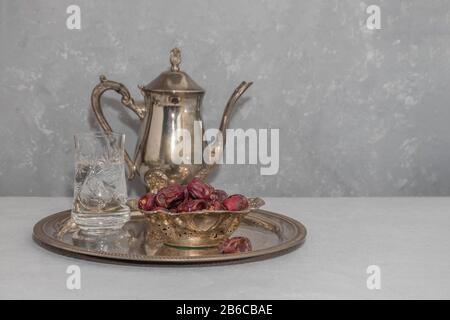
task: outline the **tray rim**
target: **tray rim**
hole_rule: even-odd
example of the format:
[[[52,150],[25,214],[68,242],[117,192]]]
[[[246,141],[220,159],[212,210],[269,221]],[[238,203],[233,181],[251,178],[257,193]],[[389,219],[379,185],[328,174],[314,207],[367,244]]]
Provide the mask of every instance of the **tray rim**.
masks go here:
[[[56,251],[60,254],[87,259],[100,259],[104,262],[122,262],[132,264],[181,264],[179,265],[194,264],[223,263],[250,260],[265,259],[281,255],[289,252],[299,247],[305,242],[307,234],[307,229],[302,223],[290,217],[277,213],[265,210],[258,209],[249,213],[247,217],[251,217],[255,214],[271,217],[271,216],[288,222],[296,230],[294,237],[280,244],[267,248],[244,253],[229,254],[223,255],[183,257],[181,256],[151,256],[134,254],[114,253],[109,253],[97,250],[77,247],[66,243],[48,235],[44,230],[45,226],[53,221],[63,215],[67,218],[70,216],[70,210],[64,210],[50,215],[43,218],[36,223],[33,228],[33,238],[40,246],[52,251]]]

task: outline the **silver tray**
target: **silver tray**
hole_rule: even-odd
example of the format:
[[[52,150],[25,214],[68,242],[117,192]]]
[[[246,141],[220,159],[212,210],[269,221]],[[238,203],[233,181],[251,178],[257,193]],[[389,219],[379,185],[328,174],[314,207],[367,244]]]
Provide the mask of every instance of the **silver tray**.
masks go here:
[[[223,254],[219,252],[217,248],[199,249],[181,249],[163,245],[161,234],[151,228],[147,219],[138,212],[133,212],[131,220],[124,226],[120,232],[101,236],[84,235],[73,223],[70,218],[70,209],[49,216],[41,220],[33,228],[33,239],[42,246],[53,251],[63,254],[87,259],[102,260],[108,262],[138,263],[181,264],[212,263],[239,262],[250,260],[269,258],[288,252],[298,247],[306,240],[306,228],[299,222],[283,215],[263,210],[256,210],[245,217],[233,236],[244,236],[250,239],[253,250],[243,253]]]

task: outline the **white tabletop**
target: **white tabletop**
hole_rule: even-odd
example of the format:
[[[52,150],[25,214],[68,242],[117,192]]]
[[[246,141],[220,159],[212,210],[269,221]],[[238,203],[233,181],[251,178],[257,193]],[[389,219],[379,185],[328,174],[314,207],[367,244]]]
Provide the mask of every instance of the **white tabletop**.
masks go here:
[[[52,213],[68,209],[72,200],[68,198],[5,198],[0,198],[0,298],[65,298],[194,299],[301,299],[362,298],[366,299],[421,298],[450,298],[450,198],[266,198],[266,209],[289,215],[304,223],[308,230],[308,236],[304,245],[291,253],[272,259],[234,265],[199,267],[113,265],[61,256],[43,249],[32,240],[32,227],[40,219]],[[71,265],[78,265],[81,271],[81,290],[70,290],[66,288],[67,268]],[[380,269],[380,289],[369,290],[366,281],[369,276],[366,272],[369,265],[377,265]]]

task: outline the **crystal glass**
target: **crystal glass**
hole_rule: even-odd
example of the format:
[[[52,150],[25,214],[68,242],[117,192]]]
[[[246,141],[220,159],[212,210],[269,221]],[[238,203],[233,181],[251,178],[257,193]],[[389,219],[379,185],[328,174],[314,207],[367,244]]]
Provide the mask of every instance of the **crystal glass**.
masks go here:
[[[107,134],[99,133],[83,133],[75,135],[75,162],[74,195],[72,217],[81,230],[98,233],[107,231],[120,229],[130,218],[130,208],[126,205],[127,197],[127,191],[125,174],[124,151],[124,135],[116,133]]]

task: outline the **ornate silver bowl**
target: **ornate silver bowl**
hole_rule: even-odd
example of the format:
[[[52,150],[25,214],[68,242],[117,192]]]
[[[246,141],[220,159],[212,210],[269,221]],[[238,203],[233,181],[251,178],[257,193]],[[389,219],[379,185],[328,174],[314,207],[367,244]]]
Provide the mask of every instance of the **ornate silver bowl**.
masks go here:
[[[246,215],[254,210],[258,209],[266,203],[261,198],[248,198],[249,206],[246,210],[238,211],[217,210],[215,211],[208,210],[174,213],[164,210],[149,211],[141,210],[138,208],[136,199],[131,200],[127,203],[132,209],[141,211],[150,222],[152,227],[156,228],[163,235],[164,243],[171,246],[180,247],[193,248],[212,247],[216,246],[222,241],[230,236],[238,227],[241,221]]]

